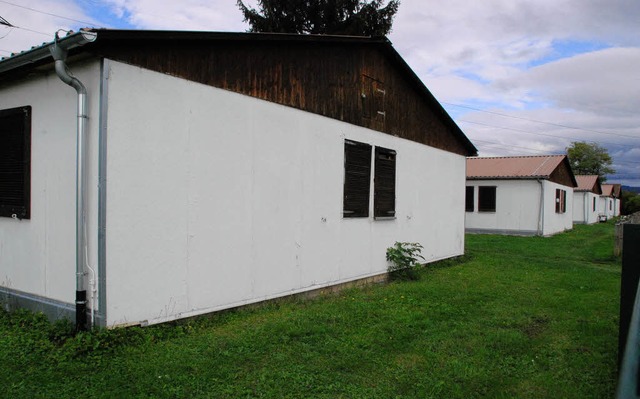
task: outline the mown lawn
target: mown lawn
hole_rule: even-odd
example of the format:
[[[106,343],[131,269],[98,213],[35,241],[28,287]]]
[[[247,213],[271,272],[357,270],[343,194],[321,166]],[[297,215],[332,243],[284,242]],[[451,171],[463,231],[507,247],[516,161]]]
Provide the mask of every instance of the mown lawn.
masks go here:
[[[588,226],[577,226],[573,231],[550,238],[467,235],[467,255],[461,260],[444,262],[422,269],[420,281],[398,282],[345,291],[338,295],[309,300],[291,299],[170,325],[91,332],[70,337],[64,325],[49,326],[39,315],[0,313],[0,385],[3,397],[91,397],[336,398],[469,398],[473,397],[536,398],[604,398],[615,394],[620,264],[613,256],[613,224]]]

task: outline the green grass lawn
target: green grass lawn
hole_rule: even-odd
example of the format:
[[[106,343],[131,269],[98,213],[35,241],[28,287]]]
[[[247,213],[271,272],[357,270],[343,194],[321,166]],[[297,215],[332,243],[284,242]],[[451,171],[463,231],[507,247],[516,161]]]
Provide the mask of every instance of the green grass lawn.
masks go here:
[[[3,397],[103,397],[338,398],[469,398],[473,397],[536,398],[602,398],[614,395],[617,375],[617,340],[620,264],[613,256],[613,224],[588,226],[576,226],[573,231],[549,238],[467,235],[467,254],[462,260],[442,262],[422,269],[419,281],[396,282],[345,291],[340,294],[310,300],[290,299],[169,325],[91,332],[69,338],[63,325],[50,326],[39,315],[0,313],[0,385]]]

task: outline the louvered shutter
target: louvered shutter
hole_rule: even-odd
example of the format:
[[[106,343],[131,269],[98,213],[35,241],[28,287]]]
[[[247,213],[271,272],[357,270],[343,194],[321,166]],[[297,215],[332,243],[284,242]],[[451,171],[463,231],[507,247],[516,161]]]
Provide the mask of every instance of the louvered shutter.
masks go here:
[[[465,211],[468,212],[474,212],[474,186],[467,186],[466,188],[465,203]]]
[[[371,145],[348,140],[345,140],[345,176],[344,181],[343,214],[344,217],[368,217],[369,213],[370,180],[371,176]]]
[[[375,152],[374,198],[374,217],[395,217],[395,192],[396,170],[396,152],[392,150],[380,147],[376,147]]]
[[[27,106],[4,110],[0,110],[0,216],[16,217],[20,219],[28,219],[30,215],[30,158],[31,136],[31,106]]]

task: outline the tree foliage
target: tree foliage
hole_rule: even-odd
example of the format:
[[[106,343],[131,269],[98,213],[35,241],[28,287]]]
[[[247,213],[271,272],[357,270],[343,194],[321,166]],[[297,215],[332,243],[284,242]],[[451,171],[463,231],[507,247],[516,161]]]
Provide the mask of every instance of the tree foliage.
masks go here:
[[[606,175],[615,173],[615,169],[611,167],[613,161],[607,150],[595,143],[579,142],[572,142],[570,146],[566,149],[573,172],[577,175],[599,175],[601,182],[606,182]]]
[[[622,191],[621,200],[621,206],[622,204],[621,212],[623,215],[627,215],[635,213],[640,211],[640,196],[636,193],[628,191]]]
[[[246,6],[242,0],[237,0],[237,4],[244,16],[244,20],[250,24],[250,32],[296,33],[301,34],[326,34],[379,37],[387,35],[391,30],[393,19],[398,9],[400,0],[389,0],[385,7],[383,0],[258,0],[258,10]]]

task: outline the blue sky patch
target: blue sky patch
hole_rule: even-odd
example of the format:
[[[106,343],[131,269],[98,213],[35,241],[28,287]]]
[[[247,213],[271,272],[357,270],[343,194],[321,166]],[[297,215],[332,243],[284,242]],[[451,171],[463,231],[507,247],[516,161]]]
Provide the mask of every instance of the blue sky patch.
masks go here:
[[[577,55],[597,51],[611,47],[610,45],[604,43],[588,41],[557,40],[559,41],[554,41],[552,45],[553,49],[548,55],[539,59],[532,61],[527,64],[528,68],[534,67]]]

